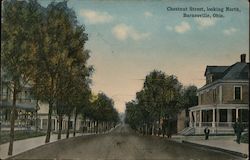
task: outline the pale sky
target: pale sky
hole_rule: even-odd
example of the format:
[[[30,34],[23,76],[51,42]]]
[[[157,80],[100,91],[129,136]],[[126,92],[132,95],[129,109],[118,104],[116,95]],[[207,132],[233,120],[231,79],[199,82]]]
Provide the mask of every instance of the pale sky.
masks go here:
[[[136,92],[141,90],[143,85],[143,80],[148,73],[155,69],[160,70],[169,75],[176,75],[183,85],[195,85],[198,87],[204,86],[205,82],[204,72],[207,65],[231,65],[240,60],[240,54],[246,53],[248,60],[249,47],[248,30],[249,26],[248,7],[248,0],[194,0],[190,1],[180,0],[157,0],[159,1],[147,0],[70,0],[67,5],[75,10],[79,23],[85,25],[89,38],[85,48],[91,50],[89,64],[94,65],[95,71],[93,75],[93,80],[92,89],[94,93],[103,92],[113,99],[115,103],[115,107],[120,112],[125,112],[125,103],[135,98]],[[182,15],[186,12],[176,11],[167,11],[167,7],[192,7],[217,8],[224,8],[223,12],[216,11],[192,12],[188,11],[185,13],[191,13],[222,14],[224,18],[187,18]],[[225,7],[238,7],[240,11],[225,11]],[[41,0],[41,4],[46,5],[51,1]]]

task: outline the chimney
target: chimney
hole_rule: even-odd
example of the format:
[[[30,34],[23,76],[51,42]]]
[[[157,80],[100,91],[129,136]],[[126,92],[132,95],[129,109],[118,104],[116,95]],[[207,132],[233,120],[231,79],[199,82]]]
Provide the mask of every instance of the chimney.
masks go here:
[[[241,56],[241,63],[246,63],[246,54],[241,54],[240,58]]]

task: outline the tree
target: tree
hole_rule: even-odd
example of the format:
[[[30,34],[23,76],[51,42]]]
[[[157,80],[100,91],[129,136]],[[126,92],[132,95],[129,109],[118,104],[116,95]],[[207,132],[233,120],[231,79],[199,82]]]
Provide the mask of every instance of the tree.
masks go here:
[[[40,29],[41,25],[40,21],[42,18],[41,6],[35,1],[28,1],[30,2],[13,0],[11,1],[4,1],[3,4],[2,38],[2,51],[1,55],[2,61],[2,67],[5,73],[10,81],[13,94],[13,101],[11,111],[11,118],[10,141],[8,155],[12,155],[13,150],[14,132],[16,105],[17,94],[21,91],[24,86],[30,81],[33,74],[34,54],[36,52],[37,48],[35,41],[35,35],[40,33],[36,32]],[[29,25],[33,23],[35,25]]]
[[[73,136],[75,136],[76,132],[76,124],[79,113],[83,112],[84,108],[88,107],[90,104],[90,100],[91,92],[89,88],[87,86],[84,91],[82,93],[78,94],[77,99],[78,97],[77,103],[75,105],[74,120],[73,132]]]
[[[147,75],[145,80],[144,85],[142,90],[136,94],[136,103],[126,103],[126,120],[135,128],[144,128],[146,133],[154,133],[156,127],[163,128],[159,124],[163,118],[169,121],[175,117],[179,111],[181,106],[180,91],[182,87],[176,76],[171,75],[169,76],[164,73],[160,71],[154,70]],[[138,117],[142,118],[142,121],[145,125],[145,127],[140,126],[141,120],[137,122],[133,122],[134,115],[138,116]],[[158,120],[158,126],[155,124]],[[139,114],[138,109],[140,112]]]
[[[177,103],[178,105],[178,99],[180,96],[180,90],[182,86],[181,85],[176,77],[172,75],[170,76],[165,75],[163,72],[154,70],[148,75],[147,75],[145,80],[143,90],[144,88],[146,98],[147,100],[145,104],[146,109],[150,112],[153,122],[151,122],[153,126],[152,127],[152,131],[154,130],[154,126],[157,119],[160,123],[160,119],[163,118],[171,119],[172,118],[178,113],[179,109]]]
[[[97,98],[92,104],[92,105],[94,109],[93,119],[97,122],[97,125],[96,132],[99,132],[99,125],[101,122],[105,122],[107,126],[106,128],[108,129],[118,122],[119,118],[118,112],[116,111],[114,107],[114,103],[112,99],[107,96],[103,93],[99,93],[97,96]]]
[[[126,117],[125,122],[129,124],[130,124],[131,128],[137,130],[141,131],[142,130],[141,126],[142,127],[146,119],[144,118],[142,110],[144,109],[134,101],[129,101],[131,102],[126,103],[126,111],[125,113]]]
[[[36,68],[36,75],[34,78],[34,88],[36,88],[36,93],[41,100],[48,102],[49,106],[48,122],[48,126],[45,143],[49,142],[50,138],[51,126],[51,119],[52,113],[55,108],[57,102],[63,99],[64,95],[62,97],[63,92],[71,86],[70,82],[67,82],[65,86],[62,87],[63,82],[66,80],[72,80],[65,75],[65,74],[81,70],[81,74],[88,75],[89,68],[86,66],[86,62],[89,57],[87,50],[84,50],[84,45],[87,39],[87,35],[83,26],[78,26],[77,21],[74,10],[68,8],[66,1],[57,3],[53,1],[46,9],[46,15],[44,24],[42,29],[43,35],[39,44],[39,50],[37,53],[37,62],[39,62]],[[62,106],[71,108],[73,106],[66,105],[68,102]],[[69,115],[70,109],[63,109],[65,112],[66,110]],[[64,81],[63,78],[67,78]],[[70,85],[66,85],[69,83]]]
[[[198,105],[197,87],[193,85],[192,85],[190,86],[189,86],[185,88],[184,87],[184,92],[183,96],[184,100],[184,105],[186,113],[186,116],[188,116],[188,108]]]
[[[3,69],[12,83],[13,93],[13,102],[11,124],[11,135],[9,154],[12,154],[14,134],[14,117],[17,94],[25,84],[29,83],[32,87],[34,96],[41,101],[48,102],[49,106],[48,121],[48,126],[45,143],[49,142],[51,129],[51,115],[56,108],[60,119],[64,113],[69,113],[74,107],[79,108],[79,99],[87,99],[77,93],[76,89],[81,88],[81,93],[84,94],[89,90],[90,77],[93,71],[93,66],[87,66],[87,61],[89,58],[89,51],[85,49],[84,45],[88,38],[85,32],[85,27],[77,24],[76,14],[73,10],[68,8],[66,1],[57,3],[53,1],[46,9],[34,0],[26,1],[19,1],[13,0],[4,2],[2,38],[3,55],[2,53],[3,63]],[[78,98],[77,102],[72,101],[73,97],[67,99],[65,95],[70,95],[70,91],[75,92]],[[74,86],[72,82],[78,83]],[[79,111],[76,108],[76,113]]]
[[[87,66],[86,62],[89,58],[89,51],[84,49],[84,45],[87,40],[87,35],[83,26],[76,26],[68,37],[68,59],[71,61],[64,61],[67,63],[61,66],[59,76],[60,78],[58,82],[58,86],[59,92],[58,90],[57,99],[65,105],[57,105],[57,110],[59,114],[59,132],[58,139],[60,139],[61,131],[62,116],[66,113],[69,118],[74,109],[75,121],[76,121],[78,114],[81,110],[85,103],[88,105],[90,90],[89,85],[91,82],[90,78],[94,70],[92,66]],[[75,132],[76,123],[74,125],[74,136]],[[66,132],[69,133],[69,127]],[[69,126],[69,119],[68,121],[68,128]],[[68,133],[67,136],[68,138]]]

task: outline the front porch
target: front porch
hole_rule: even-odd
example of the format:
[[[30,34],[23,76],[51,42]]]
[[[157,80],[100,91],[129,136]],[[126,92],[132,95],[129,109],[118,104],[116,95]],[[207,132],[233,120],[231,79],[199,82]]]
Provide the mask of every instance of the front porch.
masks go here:
[[[248,120],[249,114],[248,112],[249,108],[247,104],[219,104],[215,105],[201,105],[193,107],[191,107],[189,113],[189,117],[190,121],[189,126],[195,128],[195,134],[204,134],[204,131],[203,133],[205,127],[209,127],[210,131],[210,133],[215,134],[232,134],[234,133],[233,126],[237,119],[242,122],[245,127],[248,128]]]

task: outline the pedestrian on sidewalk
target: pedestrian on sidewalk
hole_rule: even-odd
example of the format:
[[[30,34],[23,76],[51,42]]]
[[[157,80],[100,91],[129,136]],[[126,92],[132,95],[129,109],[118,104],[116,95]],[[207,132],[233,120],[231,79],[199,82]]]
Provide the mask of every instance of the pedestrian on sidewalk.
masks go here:
[[[241,137],[242,131],[243,133],[244,128],[241,122],[241,120],[240,122],[237,118],[237,120],[233,126],[234,130],[235,133],[237,138],[236,141],[239,145],[240,143]]]
[[[208,140],[210,131],[208,127],[207,126],[204,130],[205,136],[205,140]]]

